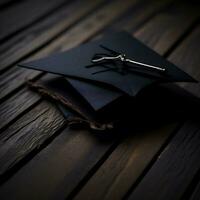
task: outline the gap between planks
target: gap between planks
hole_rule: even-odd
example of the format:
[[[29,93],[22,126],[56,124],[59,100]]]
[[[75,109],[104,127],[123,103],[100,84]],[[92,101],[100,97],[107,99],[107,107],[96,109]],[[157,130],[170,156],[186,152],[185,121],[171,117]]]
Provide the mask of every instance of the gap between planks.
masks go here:
[[[0,58],[1,70],[2,73],[9,69],[15,64],[24,58],[25,58],[32,54],[55,39],[59,37],[62,33],[67,31],[67,30],[85,17],[92,12],[94,12],[98,7],[100,8],[105,1],[102,0],[92,1],[85,0],[87,1],[75,1],[69,5],[63,6],[54,13],[53,13],[44,19],[17,35],[2,46],[0,50],[1,52]]]
[[[118,6],[119,5],[120,1],[118,1],[118,4],[113,4],[116,5]],[[123,11],[121,10],[120,11],[119,13],[121,13]],[[95,30],[93,34],[95,33],[96,29],[93,30]],[[103,11],[105,14],[105,9]],[[113,8],[113,6],[109,7],[112,8]],[[123,8],[126,10],[126,7]],[[108,14],[108,9],[107,8],[107,12]],[[122,8],[120,6],[120,10]],[[78,33],[80,34],[80,30]],[[110,19],[113,19],[113,15],[112,18]],[[110,15],[106,15],[108,16]],[[110,22],[109,20],[108,22]],[[111,3],[111,5],[112,5],[112,4]],[[128,9],[128,6],[127,7]],[[100,14],[100,13],[99,12],[99,14]],[[91,19],[91,18],[90,17],[90,19]],[[96,19],[96,18],[95,17],[95,19]],[[90,23],[90,20],[89,21]],[[101,29],[101,26],[100,27]]]
[[[192,191],[190,189],[191,185],[196,185],[197,183],[195,175],[198,175],[200,168],[199,156],[200,150],[199,131],[200,129],[199,124],[199,120],[194,118],[193,120],[187,120],[172,140],[169,145],[167,145],[160,157],[146,175],[138,186],[132,192],[129,199],[147,199],[178,199],[185,198],[190,196]],[[184,68],[189,70],[192,75],[199,79],[200,75],[197,68],[199,61],[199,57],[197,52],[199,52],[199,45],[198,47],[200,32],[200,26],[195,28],[195,29],[177,49],[170,55],[169,59],[174,61],[175,60]],[[200,86],[198,83],[195,87],[190,85],[189,89],[190,93],[192,90],[196,91],[196,88]],[[188,64],[191,64],[192,61],[193,67],[188,68]],[[199,91],[195,94],[199,95]],[[141,192],[145,189],[145,193]],[[159,189],[159,193],[155,192]],[[194,57],[195,59],[190,59]]]
[[[38,22],[42,19],[46,17],[51,13],[52,13],[70,1],[59,0],[55,1],[51,0],[50,1],[44,0],[34,0],[36,1],[27,0],[25,1],[20,1],[12,6],[8,9],[2,10],[0,14],[1,24],[2,28],[0,34],[0,40],[1,44],[2,44],[7,41],[14,36],[27,28],[28,28]]]
[[[37,75],[41,75],[41,72],[23,69],[21,68],[14,68],[14,73],[13,70],[10,71],[11,75],[5,74],[5,79],[1,78],[5,81],[1,84],[3,85],[2,91],[2,95],[4,93],[4,89],[7,93],[10,89],[9,88],[17,85],[22,82],[23,82],[24,85],[24,79],[31,79],[37,77]],[[59,42],[57,41],[50,46],[47,50],[47,52],[44,50],[42,54],[47,54],[51,51],[53,51],[59,47],[61,48],[63,44],[67,43],[67,48],[69,48],[69,46],[68,45],[73,46],[84,41],[93,35],[97,30],[95,27],[90,34],[90,31],[87,36],[82,37],[82,34],[79,28],[77,31],[76,27],[74,31],[74,28],[68,35],[68,32],[64,38],[70,38],[68,41],[68,39],[63,42],[63,37]],[[18,94],[16,93],[12,98],[12,96],[6,101],[2,104],[1,113],[4,113],[3,109],[4,111],[5,109],[5,114],[8,113],[13,112],[9,109],[14,109],[14,106],[13,108],[9,106],[10,102],[16,102],[18,98],[17,99]],[[35,95],[26,89],[25,91],[30,98],[31,98],[31,93],[33,97],[33,103],[35,102],[34,99],[38,99],[34,97],[37,95],[35,93]],[[139,17],[137,22],[135,18],[134,22],[136,25],[146,17],[149,16],[142,15],[142,17]],[[1,123],[1,128],[7,124],[9,119],[2,115],[3,116],[0,117],[8,119]],[[13,116],[12,114],[12,119],[14,119],[18,114],[18,112],[22,112],[19,109],[17,113],[16,111]],[[75,37],[74,40],[71,40],[70,35],[76,35],[76,39]],[[16,104],[22,105],[23,104],[23,100],[22,98],[22,102],[17,103],[17,102],[14,104],[18,105]],[[28,105],[24,102],[26,106],[21,108],[27,109]],[[91,24],[91,16],[88,23]],[[41,56],[41,53],[38,53],[40,54],[35,57]],[[81,23],[80,27],[85,25]],[[98,28],[101,30],[102,26]],[[18,74],[15,74],[15,70],[16,72]],[[153,7],[149,7],[151,8],[150,11]],[[87,26],[87,22],[86,25],[84,26]],[[9,85],[5,84],[8,83]],[[103,12],[105,12],[104,9]],[[148,13],[151,14],[151,12]],[[107,22],[110,23],[110,21]]]
[[[113,199],[111,198],[117,199],[122,197],[124,197],[119,195],[121,195],[120,190],[122,191],[124,189],[122,189],[127,183],[130,177],[130,173],[129,174],[129,175],[124,172],[125,174],[123,175],[127,178],[125,179],[122,178],[124,181],[122,186],[120,182],[120,178],[118,177],[119,180],[116,181],[116,183],[111,183],[115,186],[111,186],[111,187],[110,191],[105,193],[105,196],[101,196],[103,192],[99,192],[100,189],[101,191],[100,183],[105,182],[106,182],[106,178],[110,176],[111,173],[112,175],[112,170],[107,172],[109,173],[104,175],[105,176],[105,180],[103,181],[101,181],[102,176],[100,174],[96,175],[98,177],[94,177],[93,180],[90,180],[88,186],[87,185],[84,192],[84,188],[82,192],[77,198],[78,199],[84,198],[88,194],[89,190],[89,189],[93,188],[94,194],[93,196],[90,196],[90,198],[99,199],[103,198],[106,199]],[[156,42],[151,41],[151,33],[148,32],[150,29],[151,25],[149,26],[148,27],[148,23],[143,29],[134,35],[138,36],[142,33],[148,35],[149,33],[149,39],[151,47],[152,48],[157,47],[154,49],[158,48],[158,49],[162,46],[166,47],[165,41],[164,39],[160,41],[158,43],[158,40],[155,40]],[[183,64],[181,60],[178,64],[178,66],[182,66],[184,63]],[[158,31],[157,35],[159,39],[159,35],[164,35]],[[133,166],[129,167],[129,169],[134,168],[134,163],[133,161]],[[156,30],[152,31],[152,34],[153,36],[155,31]],[[176,63],[176,56],[173,61]],[[156,25],[153,27],[152,25],[152,30],[156,27]],[[167,45],[169,44],[169,40],[167,40]],[[105,172],[105,168],[101,169],[103,170],[104,169],[104,174]],[[159,23],[158,22],[157,26],[158,28]],[[152,46],[153,43],[156,46]],[[178,28],[179,30],[179,27],[176,27],[176,29]],[[180,35],[180,33],[177,29],[177,33],[178,31]],[[187,57],[185,54],[183,55],[186,57]],[[190,58],[191,57],[187,58],[189,60]],[[142,35],[141,35],[141,39],[142,39]],[[106,165],[106,166],[110,166],[108,165],[110,164]],[[102,190],[105,188],[102,186],[103,187]],[[166,29],[162,30],[165,31],[165,30]],[[164,37],[166,37],[165,34]],[[143,38],[144,40],[145,38],[145,37]],[[136,175],[135,179],[137,177]],[[131,186],[131,185],[132,184],[128,185]],[[127,186],[126,190],[128,188]],[[97,189],[98,187],[99,189],[99,190]],[[162,24],[162,19],[161,22]],[[198,63],[197,61],[196,64]],[[187,67],[186,63],[185,64]],[[99,181],[98,179],[99,177]],[[126,179],[126,183],[125,181]],[[98,184],[99,182],[99,186]]]

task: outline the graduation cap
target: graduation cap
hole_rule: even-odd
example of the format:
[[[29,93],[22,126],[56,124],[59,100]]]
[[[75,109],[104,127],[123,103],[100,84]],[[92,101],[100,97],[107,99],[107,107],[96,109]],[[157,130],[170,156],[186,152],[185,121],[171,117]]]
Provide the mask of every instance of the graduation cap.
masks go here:
[[[149,48],[128,33],[123,31],[105,35],[99,39],[79,46],[66,51],[37,60],[19,64],[22,67],[49,72],[58,76],[52,75],[47,77],[42,84],[53,93],[65,99],[69,99],[75,97],[70,101],[74,103],[81,112],[92,117],[103,110],[109,110],[109,106],[114,105],[120,106],[122,109],[125,108],[126,102],[133,102],[133,98],[139,95],[146,88],[152,85],[156,85],[160,83],[175,82],[196,82],[193,78]],[[62,106],[62,110],[65,115],[65,110]]]

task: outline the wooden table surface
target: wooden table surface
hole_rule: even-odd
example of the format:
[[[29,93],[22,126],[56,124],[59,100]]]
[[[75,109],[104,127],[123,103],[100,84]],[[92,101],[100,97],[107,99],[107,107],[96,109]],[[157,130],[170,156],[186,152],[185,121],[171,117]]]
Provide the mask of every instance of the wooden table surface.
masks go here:
[[[179,120],[157,127],[152,130],[140,132],[135,132],[128,136],[120,139],[116,137],[108,138],[103,135],[99,137],[87,130],[74,130],[68,127],[65,120],[54,104],[44,99],[39,95],[28,88],[25,82],[29,79],[38,80],[47,74],[37,71],[20,68],[16,65],[22,61],[34,59],[71,48],[80,44],[91,40],[106,32],[123,29],[128,31],[145,44],[200,81],[200,6],[198,1],[180,1],[164,0],[160,1],[150,0],[64,0],[21,0],[17,1],[11,0],[1,0],[0,5],[0,74],[0,199],[85,199],[132,199],[136,200],[163,199],[169,200],[178,199],[186,199],[195,200],[200,198],[200,119],[185,116],[183,120]],[[200,85],[191,83],[180,85],[194,94],[200,97]]]

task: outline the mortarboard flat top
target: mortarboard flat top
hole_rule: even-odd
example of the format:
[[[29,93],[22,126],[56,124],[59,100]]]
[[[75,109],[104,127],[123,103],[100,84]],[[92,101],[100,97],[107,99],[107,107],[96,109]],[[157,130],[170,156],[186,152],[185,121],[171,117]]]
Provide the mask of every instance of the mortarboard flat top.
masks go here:
[[[143,44],[126,32],[116,32],[116,33],[103,36],[101,39],[81,45],[73,49],[30,62],[20,64],[22,67],[34,69],[56,74],[64,76],[69,83],[82,95],[95,110],[97,110],[123,95],[135,96],[144,88],[157,82],[180,82],[184,81],[191,82],[196,82],[193,78],[184,72],[152,50]],[[160,73],[142,68],[135,67],[133,71],[129,71],[122,74],[115,70],[113,70],[102,72],[105,66],[100,64],[95,64],[91,61],[95,54],[109,54],[106,50],[102,48],[102,45],[114,51],[119,52],[136,61],[164,68],[166,70],[164,73]],[[113,68],[113,63],[109,63],[105,65],[108,67]],[[117,65],[121,65],[123,64],[118,62]]]

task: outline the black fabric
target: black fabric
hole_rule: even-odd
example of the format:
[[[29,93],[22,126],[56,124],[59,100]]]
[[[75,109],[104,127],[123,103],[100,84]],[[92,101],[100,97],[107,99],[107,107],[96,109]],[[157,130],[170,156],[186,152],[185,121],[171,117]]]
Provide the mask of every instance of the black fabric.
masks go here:
[[[34,61],[20,64],[20,66],[62,75],[66,78],[71,85],[90,105],[96,111],[100,110],[112,102],[125,95],[134,97],[145,88],[153,84],[166,82],[183,81],[195,81],[194,79],[171,63],[143,44],[126,32],[118,32],[113,34],[107,35],[98,40],[80,46],[64,52]],[[136,68],[133,72],[122,74],[115,71],[110,71],[93,74],[105,68],[102,64],[91,67],[86,67],[93,65],[92,61],[91,61],[95,54],[104,53],[109,53],[100,47],[103,45],[118,52],[125,53],[127,57],[137,61],[149,64],[166,68],[166,73],[157,73],[141,68]],[[106,64],[112,67],[112,64]],[[116,63],[120,65],[122,63]]]
[[[97,113],[90,106],[71,86],[63,77],[52,75],[48,75],[43,79],[31,84],[32,87],[42,94],[55,100],[56,104],[65,117],[67,119],[71,118],[73,123],[81,122],[81,124],[85,124],[96,131],[102,130],[104,131],[111,126],[117,129],[122,130],[142,129],[152,127],[156,127],[166,123],[183,119],[184,117],[191,118],[199,115],[200,109],[200,102],[198,97],[196,97],[190,93],[174,84],[170,84],[158,85],[146,88],[139,94],[135,97],[123,96],[110,104],[106,105],[106,109],[99,110]],[[79,119],[74,121],[74,117],[78,117],[80,117]]]

